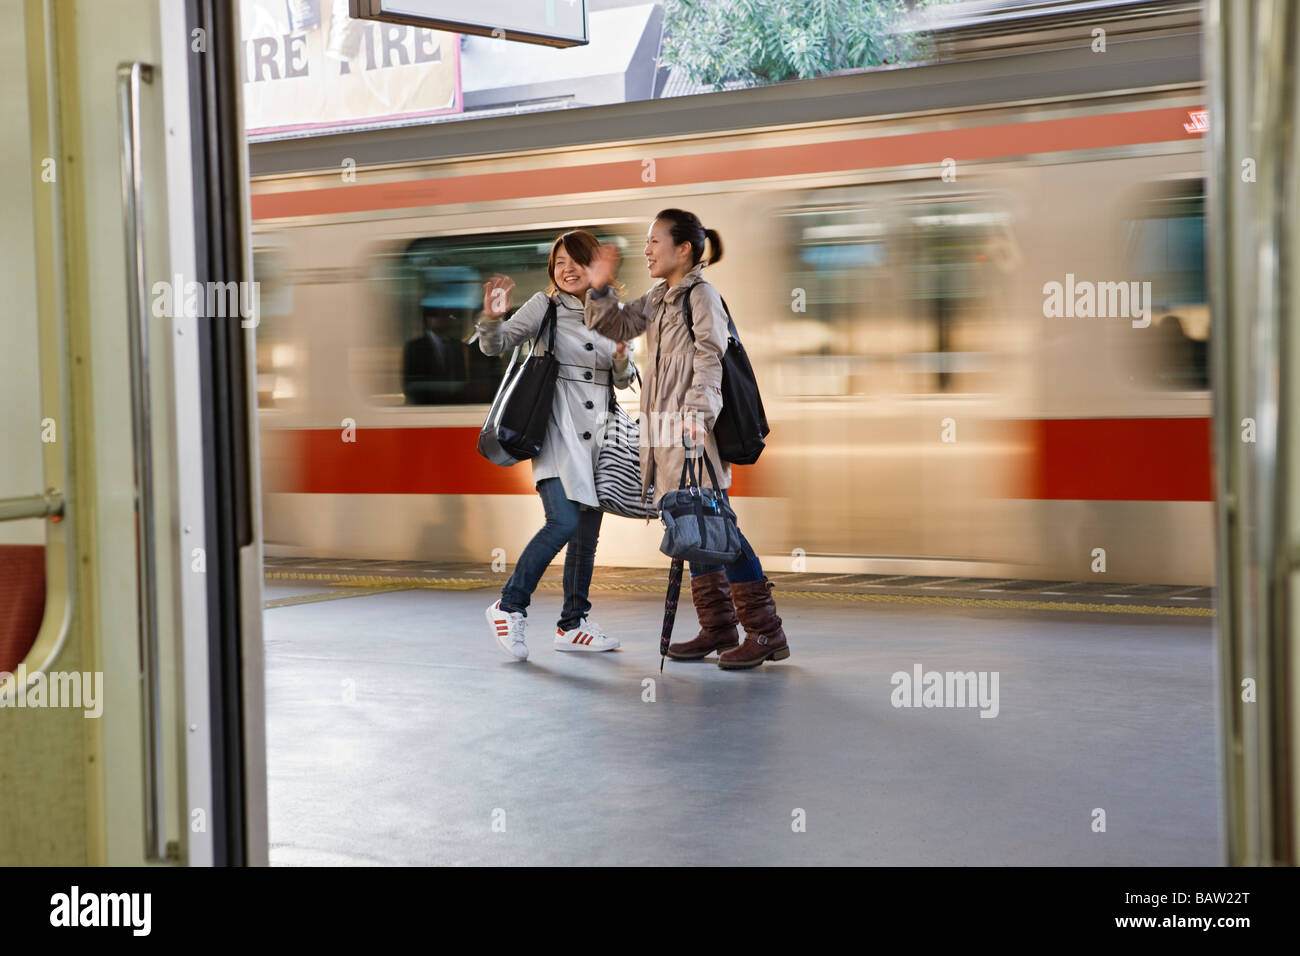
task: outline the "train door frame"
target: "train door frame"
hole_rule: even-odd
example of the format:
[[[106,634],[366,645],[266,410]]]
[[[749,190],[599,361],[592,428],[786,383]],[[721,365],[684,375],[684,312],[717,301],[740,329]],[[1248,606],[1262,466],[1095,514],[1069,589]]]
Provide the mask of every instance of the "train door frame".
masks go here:
[[[194,792],[207,795],[208,836],[190,857],[191,864],[266,865],[268,861],[266,756],[262,638],[262,541],[256,407],[256,315],[249,321],[197,321],[184,358],[200,386],[185,397],[192,427],[188,440],[198,454],[183,456],[191,490],[202,489],[197,521],[184,525],[183,534],[203,534],[205,567],[203,603],[195,594],[190,610],[197,617],[186,633],[204,636],[204,646],[191,644],[186,655],[187,729],[210,729],[186,764]],[[188,135],[173,134],[179,194],[170,205],[174,241],[190,256],[196,281],[252,281],[252,241],[247,193],[247,164],[241,103],[240,28],[236,5],[212,0],[186,0],[183,7],[161,0],[159,7],[170,40],[164,44],[164,60],[186,76]],[[206,38],[207,56],[193,56],[196,38]]]

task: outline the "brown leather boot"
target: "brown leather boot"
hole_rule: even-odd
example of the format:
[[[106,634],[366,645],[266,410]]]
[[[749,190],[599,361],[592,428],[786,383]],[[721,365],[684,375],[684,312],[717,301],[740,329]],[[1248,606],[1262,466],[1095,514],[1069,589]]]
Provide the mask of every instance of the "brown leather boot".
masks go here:
[[[770,591],[773,586],[767,578],[757,581],[733,583],[731,587],[737,614],[746,631],[746,637],[741,646],[719,655],[718,666],[724,669],[743,669],[756,667],[766,660],[782,660],[791,656],[787,641]]]
[[[701,629],[698,635],[690,641],[669,644],[668,658],[681,661],[702,659],[715,650],[722,651],[739,645],[738,623],[725,570],[695,576],[690,579],[692,597]]]

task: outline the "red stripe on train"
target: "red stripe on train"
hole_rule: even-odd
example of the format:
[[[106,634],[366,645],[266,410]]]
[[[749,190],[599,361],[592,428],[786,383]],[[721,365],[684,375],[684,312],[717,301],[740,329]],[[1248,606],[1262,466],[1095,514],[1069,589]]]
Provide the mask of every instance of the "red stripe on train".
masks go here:
[[[663,187],[746,178],[775,177],[939,162],[948,157],[958,162],[1186,139],[1190,135],[1184,125],[1190,117],[1187,108],[1166,108],[920,133],[901,134],[834,142],[655,158],[655,186]],[[642,187],[643,159],[509,172],[430,178],[373,184],[354,183],[330,188],[257,193],[251,197],[252,216],[255,220],[492,201]]]
[[[1138,418],[1132,419],[1052,419],[1033,422],[1033,460],[1030,498],[1058,500],[1213,501],[1213,470],[1211,424],[1210,418]]]
[[[1213,497],[1211,426],[1209,418],[1152,418],[1144,419],[1057,419],[1028,422],[1032,438],[1026,462],[1027,490],[1013,497],[1053,500],[1211,501]],[[278,473],[268,476],[267,491],[332,494],[532,494],[532,466],[523,463],[506,469],[490,464],[477,453],[477,427],[449,428],[358,428],[355,442],[342,442],[340,429],[285,430],[263,433],[268,440],[288,442],[265,456],[268,465]],[[737,498],[779,493],[779,488],[765,488],[766,469],[761,461],[756,466],[732,467],[732,492]]]
[[[345,494],[533,494],[532,467],[527,462],[508,467],[493,465],[477,453],[478,427],[356,428],[356,442],[342,442],[340,429],[314,429],[267,431],[290,445],[266,456],[269,461],[287,464],[292,471],[276,475],[267,482],[268,490],[302,493]],[[732,466],[733,494],[747,496],[746,467]]]

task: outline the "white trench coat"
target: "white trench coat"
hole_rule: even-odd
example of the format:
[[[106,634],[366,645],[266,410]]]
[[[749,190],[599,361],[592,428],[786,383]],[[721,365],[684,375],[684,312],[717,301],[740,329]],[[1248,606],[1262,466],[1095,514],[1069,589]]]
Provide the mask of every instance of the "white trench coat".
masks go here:
[[[559,477],[567,499],[597,508],[594,473],[608,420],[610,377],[617,388],[627,388],[634,376],[634,364],[627,359],[617,368],[613,359],[616,342],[584,325],[584,303],[563,291],[556,293],[557,311],[555,354],[560,365],[552,411],[541,453],[532,461],[534,485],[547,478]],[[481,352],[490,356],[500,355],[536,335],[549,307],[546,293],[539,292],[522,305],[509,319],[493,319],[481,314],[476,324]],[[538,340],[539,354],[547,351],[549,331]]]

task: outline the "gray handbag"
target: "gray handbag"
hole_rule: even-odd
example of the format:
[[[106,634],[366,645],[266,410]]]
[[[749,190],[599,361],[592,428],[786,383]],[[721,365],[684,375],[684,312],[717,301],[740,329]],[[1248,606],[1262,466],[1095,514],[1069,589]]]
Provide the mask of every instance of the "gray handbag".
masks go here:
[[[665,494],[661,503],[661,517],[666,530],[659,549],[669,557],[704,565],[727,565],[737,561],[742,551],[741,538],[735,514],[726,498],[719,491],[713,465],[701,450],[702,467],[697,478],[693,457],[688,453],[684,462],[679,489]],[[703,469],[707,469],[712,488],[702,487]]]

